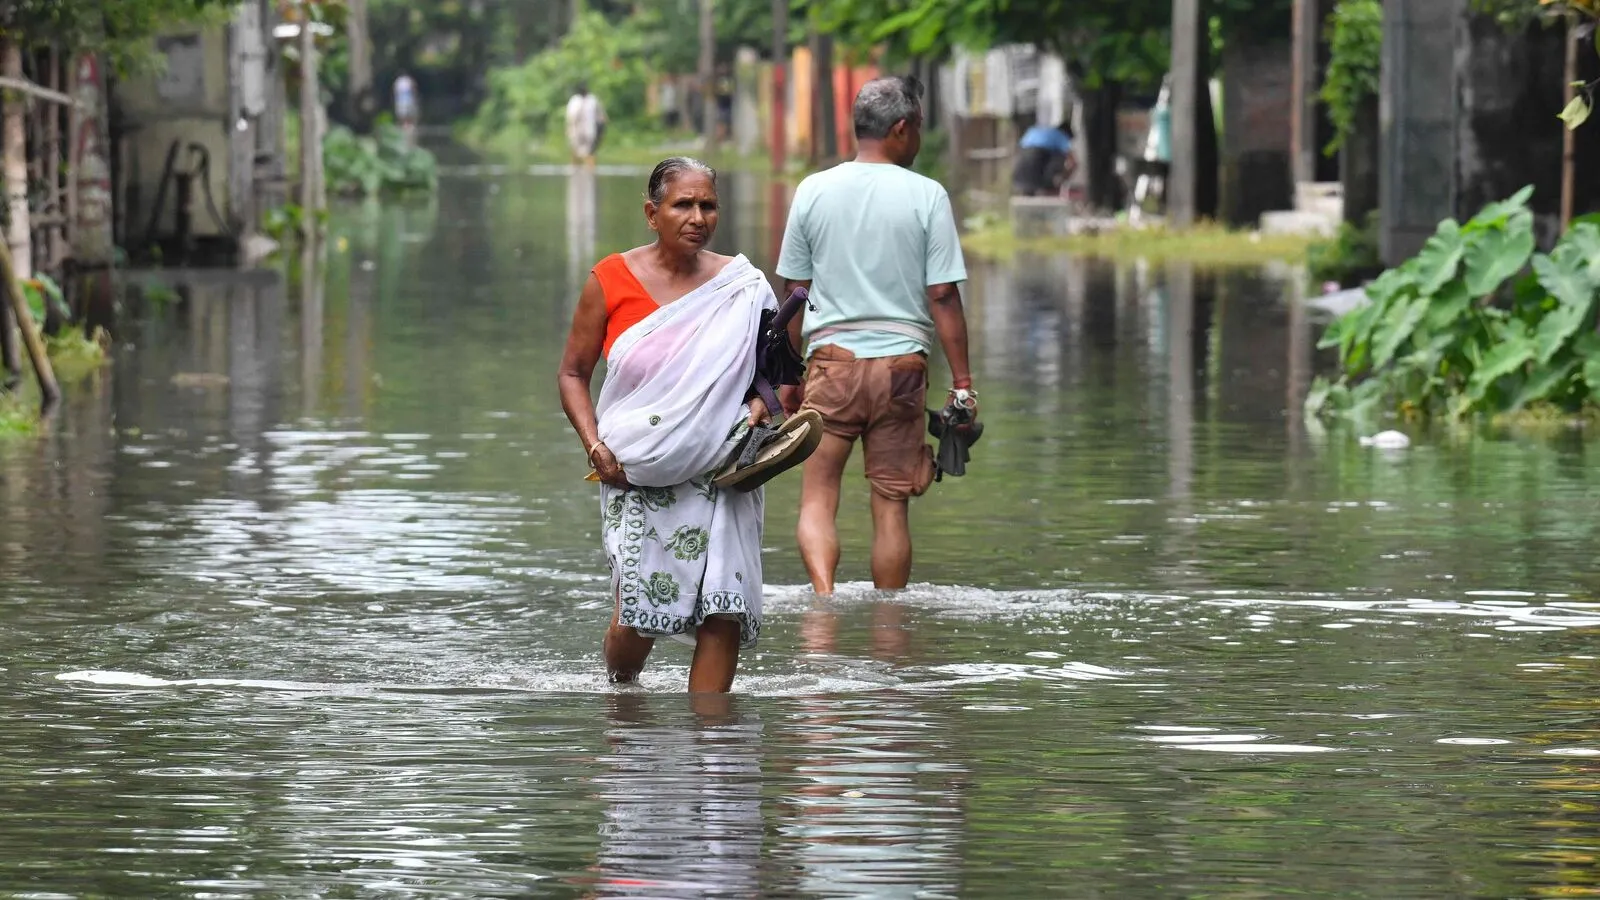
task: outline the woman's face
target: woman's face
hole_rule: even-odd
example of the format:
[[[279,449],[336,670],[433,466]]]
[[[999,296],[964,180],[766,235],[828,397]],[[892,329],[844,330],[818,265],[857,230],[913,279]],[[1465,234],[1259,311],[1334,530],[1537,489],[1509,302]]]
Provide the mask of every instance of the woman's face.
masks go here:
[[[667,183],[664,196],[660,203],[647,202],[645,210],[650,227],[658,233],[659,243],[665,248],[687,254],[697,252],[708,244],[715,231],[718,219],[718,200],[716,190],[710,178],[702,172],[690,171],[681,173]]]

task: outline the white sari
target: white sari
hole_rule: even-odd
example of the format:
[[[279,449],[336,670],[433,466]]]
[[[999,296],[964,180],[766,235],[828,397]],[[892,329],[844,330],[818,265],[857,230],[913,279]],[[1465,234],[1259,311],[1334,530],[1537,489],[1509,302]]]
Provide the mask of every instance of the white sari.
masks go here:
[[[599,435],[621,464],[633,488],[601,487],[604,543],[612,568],[619,622],[651,637],[672,636],[690,640],[701,621],[718,614],[739,620],[743,645],[753,645],[759,634],[761,617],[763,496],[760,490],[747,493],[720,490],[710,483],[715,472],[730,459],[747,428],[748,406],[743,402],[753,380],[755,343],[762,310],[778,304],[764,276],[742,254],[704,285],[660,309],[622,334],[612,346],[597,407]]]

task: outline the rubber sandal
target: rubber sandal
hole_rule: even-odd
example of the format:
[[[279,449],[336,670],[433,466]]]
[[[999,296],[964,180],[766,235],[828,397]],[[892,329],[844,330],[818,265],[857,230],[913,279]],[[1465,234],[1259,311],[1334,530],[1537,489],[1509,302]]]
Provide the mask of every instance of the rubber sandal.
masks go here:
[[[824,432],[821,416],[814,410],[806,409],[786,418],[776,429],[769,426],[754,426],[737,455],[712,480],[713,486],[746,492],[753,491],[779,474],[804,462],[819,447]]]

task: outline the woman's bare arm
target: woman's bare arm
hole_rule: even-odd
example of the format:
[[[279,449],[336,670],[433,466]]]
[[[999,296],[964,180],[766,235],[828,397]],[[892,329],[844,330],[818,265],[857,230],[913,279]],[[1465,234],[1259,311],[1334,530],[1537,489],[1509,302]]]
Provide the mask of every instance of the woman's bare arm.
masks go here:
[[[588,456],[603,481],[620,486],[627,486],[614,456],[603,445],[595,447],[599,440],[597,420],[590,391],[593,373],[603,350],[607,321],[605,299],[598,281],[592,274],[582,289],[558,373],[558,385],[563,408],[586,451],[595,448]]]

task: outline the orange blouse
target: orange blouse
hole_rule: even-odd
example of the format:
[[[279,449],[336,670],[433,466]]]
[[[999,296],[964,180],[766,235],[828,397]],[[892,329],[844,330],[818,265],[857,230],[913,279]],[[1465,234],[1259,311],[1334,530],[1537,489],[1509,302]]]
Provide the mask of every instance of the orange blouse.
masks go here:
[[[592,270],[602,290],[606,305],[607,323],[602,355],[608,357],[614,343],[620,335],[658,310],[659,306],[635,276],[620,254],[611,254],[600,261]]]

